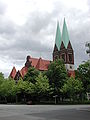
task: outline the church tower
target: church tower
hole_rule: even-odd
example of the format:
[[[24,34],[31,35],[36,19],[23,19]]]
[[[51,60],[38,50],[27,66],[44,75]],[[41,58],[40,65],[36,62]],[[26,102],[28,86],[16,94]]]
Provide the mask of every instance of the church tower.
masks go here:
[[[55,40],[55,44],[53,54],[53,61],[59,58],[60,55],[59,54],[61,43],[62,42],[61,39],[61,34],[59,25],[59,21],[57,24],[56,36]]]
[[[70,41],[69,38],[67,27],[65,20],[65,17],[64,20],[62,33],[62,37],[61,34],[59,26],[59,21],[57,24],[57,29],[56,33],[55,44],[53,52],[53,61],[57,59],[63,59],[63,60],[65,64],[66,68],[67,71],[69,76],[75,76],[74,65],[74,54],[72,46]]]

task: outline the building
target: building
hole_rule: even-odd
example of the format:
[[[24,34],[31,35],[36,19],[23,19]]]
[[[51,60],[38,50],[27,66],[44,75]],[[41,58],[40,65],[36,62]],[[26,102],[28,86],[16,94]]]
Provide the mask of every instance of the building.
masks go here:
[[[65,64],[66,68],[67,71],[69,76],[71,76],[75,77],[74,64],[74,54],[72,46],[70,41],[69,38],[68,32],[66,24],[65,19],[64,20],[62,34],[61,36],[61,34],[59,25],[59,21],[57,24],[56,36],[55,40],[55,44],[53,52],[53,61],[57,59],[63,59]],[[26,62],[24,67],[20,70],[16,71],[16,69],[14,66],[10,74],[10,77],[16,80],[19,80],[20,76],[21,77],[23,78],[26,74],[28,70],[29,67],[32,66],[38,70],[41,71],[47,71],[48,69],[48,67],[51,61],[49,60],[45,60],[40,57],[39,59],[35,58],[30,57],[32,56],[27,56]]]
[[[32,58],[31,56],[27,56],[26,62],[24,67],[20,70],[16,71],[16,69],[14,66],[10,74],[10,76],[12,79],[19,80],[20,76],[21,77],[23,78],[26,74],[28,72],[28,68],[31,66],[35,68],[40,71],[47,71],[48,69],[48,65],[49,67],[50,61],[49,60],[45,60],[40,57],[39,59],[37,58]]]
[[[73,76],[74,77],[75,76],[74,65],[74,52],[70,41],[69,38],[68,32],[66,24],[65,19],[64,20],[63,26],[62,35],[61,34],[59,25],[59,21],[57,24],[56,36],[55,40],[55,44],[53,52],[53,61],[57,59],[63,59],[65,64],[66,68],[67,71],[69,76]]]

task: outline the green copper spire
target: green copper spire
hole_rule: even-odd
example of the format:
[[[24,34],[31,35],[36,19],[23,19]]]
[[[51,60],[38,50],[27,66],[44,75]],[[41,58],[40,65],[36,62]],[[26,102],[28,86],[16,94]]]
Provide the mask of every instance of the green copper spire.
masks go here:
[[[59,50],[60,50],[61,42],[61,34],[59,26],[59,22],[57,22],[57,29],[56,34],[55,43],[58,49]]]
[[[62,40],[64,44],[66,49],[67,49],[67,48],[69,41],[69,37],[67,28],[65,20],[65,17],[64,20],[62,35]]]

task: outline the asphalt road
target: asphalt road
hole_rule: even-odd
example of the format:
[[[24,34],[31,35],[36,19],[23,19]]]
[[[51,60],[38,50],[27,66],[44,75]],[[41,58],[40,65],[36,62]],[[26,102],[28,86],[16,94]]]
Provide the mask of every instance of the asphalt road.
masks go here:
[[[90,105],[0,105],[0,120],[90,120]]]

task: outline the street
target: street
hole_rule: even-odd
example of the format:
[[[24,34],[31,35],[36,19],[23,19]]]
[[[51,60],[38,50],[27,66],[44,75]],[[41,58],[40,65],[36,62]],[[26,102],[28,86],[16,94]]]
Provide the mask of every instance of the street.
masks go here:
[[[0,120],[90,120],[90,105],[0,105]]]

